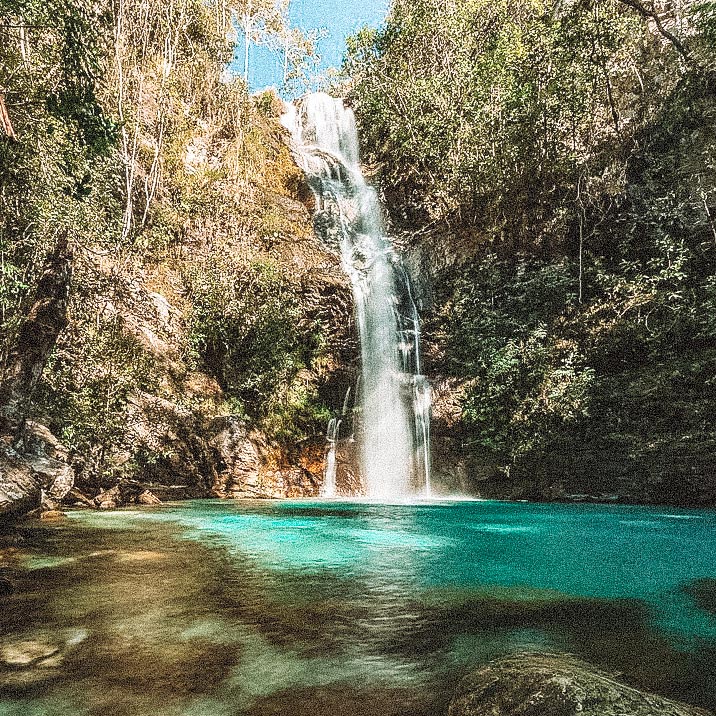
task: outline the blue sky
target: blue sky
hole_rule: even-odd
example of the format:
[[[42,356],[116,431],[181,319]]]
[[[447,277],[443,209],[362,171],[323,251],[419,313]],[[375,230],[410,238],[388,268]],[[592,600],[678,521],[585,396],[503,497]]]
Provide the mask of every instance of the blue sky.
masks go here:
[[[319,53],[322,60],[319,70],[324,71],[331,67],[339,67],[345,50],[345,38],[366,25],[374,27],[380,25],[386,16],[389,0],[291,0],[290,15],[292,24],[305,30],[324,29],[328,35],[319,44]],[[252,55],[250,63],[250,87],[252,91],[268,86],[280,86],[282,79],[282,58],[277,54],[273,54],[265,48],[252,46]],[[232,69],[239,74],[243,73],[243,38],[240,36]]]

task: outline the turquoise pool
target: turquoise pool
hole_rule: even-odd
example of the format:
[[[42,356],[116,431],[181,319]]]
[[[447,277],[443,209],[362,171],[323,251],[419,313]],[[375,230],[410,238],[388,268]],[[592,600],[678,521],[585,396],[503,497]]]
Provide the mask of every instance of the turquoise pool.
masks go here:
[[[36,682],[0,681],[0,715],[71,714],[183,715],[268,714],[402,714],[414,716],[445,713],[452,689],[464,673],[493,657],[519,650],[558,650],[578,653],[599,666],[619,671],[631,683],[695,703],[716,706],[716,616],[708,601],[716,579],[716,512],[664,508],[459,501],[392,505],[317,501],[243,502],[196,501],[146,509],[107,513],[75,512],[58,527],[30,529],[18,557],[22,568],[21,589],[3,600],[3,643],[67,634],[61,665]]]

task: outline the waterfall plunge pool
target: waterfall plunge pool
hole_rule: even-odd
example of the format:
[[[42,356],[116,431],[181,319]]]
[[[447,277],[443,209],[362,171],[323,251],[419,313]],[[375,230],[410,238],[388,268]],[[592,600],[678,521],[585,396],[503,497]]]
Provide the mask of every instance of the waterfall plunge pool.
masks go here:
[[[699,600],[693,589],[713,588],[716,575],[716,512],[643,507],[446,501],[385,505],[366,502],[314,501],[248,502],[197,501],[153,508],[106,513],[76,512],[57,526],[26,527],[25,542],[13,555],[18,567],[15,592],[2,597],[1,648],[6,667],[0,674],[0,716],[64,715],[202,716],[290,714],[294,716],[443,715],[459,678],[493,657],[521,650],[554,650],[575,652],[598,666],[622,672],[629,683],[711,708],[716,704],[716,599]],[[20,669],[17,654],[43,652],[50,656],[36,668]]]

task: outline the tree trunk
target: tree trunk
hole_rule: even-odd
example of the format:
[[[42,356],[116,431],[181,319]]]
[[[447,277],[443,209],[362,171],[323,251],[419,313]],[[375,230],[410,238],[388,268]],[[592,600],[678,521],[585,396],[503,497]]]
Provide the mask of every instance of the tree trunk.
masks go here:
[[[59,239],[53,251],[48,257],[36,289],[35,299],[20,328],[15,344],[11,349],[5,372],[0,382],[0,432],[9,433],[16,437],[23,426],[34,391],[40,379],[49,355],[56,343],[58,336],[68,323],[67,311],[72,268],[72,255],[66,235]]]
[[[249,84],[249,69],[250,47],[253,26],[252,9],[252,1],[250,0],[244,17],[244,34],[245,44],[244,67],[244,79],[247,85]]]
[[[16,137],[7,109],[5,101],[4,94],[0,91],[0,128],[6,135],[12,139],[16,139]]]

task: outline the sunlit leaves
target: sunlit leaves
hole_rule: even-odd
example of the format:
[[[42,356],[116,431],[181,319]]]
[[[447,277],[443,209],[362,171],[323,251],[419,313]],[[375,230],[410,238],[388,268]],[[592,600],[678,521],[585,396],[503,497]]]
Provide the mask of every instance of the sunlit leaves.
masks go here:
[[[403,205],[435,220],[455,214],[473,221],[514,224],[510,206],[525,199],[536,188],[573,184],[602,142],[611,141],[618,128],[620,108],[609,106],[610,86],[632,70],[626,68],[639,51],[640,21],[627,15],[595,8],[559,12],[549,5],[525,0],[436,4],[428,0],[413,3],[395,2],[386,28],[379,33],[364,33],[351,39],[346,68],[353,81],[365,142],[372,156],[382,164],[385,183]],[[509,228],[513,234],[521,230],[515,224]]]

